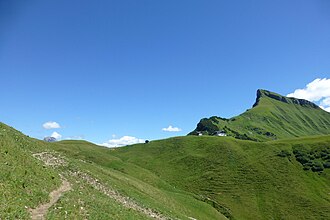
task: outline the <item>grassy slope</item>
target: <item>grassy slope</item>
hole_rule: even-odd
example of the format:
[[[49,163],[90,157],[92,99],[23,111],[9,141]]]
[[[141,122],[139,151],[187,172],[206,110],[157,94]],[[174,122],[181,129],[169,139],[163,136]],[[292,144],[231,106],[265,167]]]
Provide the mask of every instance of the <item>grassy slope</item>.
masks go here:
[[[47,201],[49,192],[58,187],[60,183],[58,173],[65,173],[69,170],[80,170],[97,178],[104,184],[133,199],[139,204],[153,209],[173,218],[186,219],[193,217],[197,219],[224,219],[223,215],[236,219],[330,219],[330,168],[321,173],[306,171],[293,155],[286,157],[280,157],[276,155],[283,150],[290,152],[298,148],[310,149],[326,147],[330,149],[330,136],[321,136],[265,142],[242,141],[229,137],[195,136],[179,137],[115,149],[99,147],[84,141],[63,141],[55,143],[46,143],[29,138],[7,126],[0,124],[0,205],[0,219],[29,218],[25,207],[35,207],[41,202]],[[113,219],[145,219],[146,216],[125,207],[94,189],[76,177],[65,175],[73,185],[73,190],[65,194],[55,206],[51,208],[47,217],[61,219],[68,218]],[[39,161],[31,156],[32,152],[41,152],[43,151],[55,151],[67,158],[68,166],[53,169],[45,166]]]
[[[258,95],[257,105],[244,113],[228,120],[217,117],[213,117],[209,119],[202,119],[200,123],[211,133],[215,130],[226,130],[229,135],[236,136],[230,130],[237,132],[241,135],[245,135],[250,139],[263,141],[267,140],[288,138],[324,134],[330,134],[330,114],[320,108],[317,108],[307,101],[299,100],[305,104],[297,104],[298,99],[288,98],[263,90],[258,90],[261,91]],[[192,134],[196,134],[196,131],[200,131],[202,130],[197,128]],[[270,131],[270,134],[265,134]],[[283,99],[281,101],[277,99]]]
[[[34,150],[40,148],[41,146],[38,141],[29,138],[18,132],[10,127],[0,123],[0,205],[0,219],[11,219],[28,218],[29,216],[26,210],[25,206],[30,207],[35,207],[41,202],[47,201],[49,192],[60,186],[60,181],[59,177],[55,171],[47,167],[45,167],[37,160],[32,156],[29,150],[33,149]]]
[[[173,218],[186,219],[193,217],[199,219],[224,219],[223,215],[217,212],[213,207],[194,198],[193,194],[176,188],[167,183],[152,172],[141,167],[130,163],[125,163],[119,158],[112,155],[115,150],[97,146],[87,142],[81,141],[61,141],[53,145],[53,149],[57,150],[68,157],[88,162],[86,163],[76,163],[77,167],[92,174],[113,188],[119,191],[121,194],[129,196],[139,203],[145,206],[150,207],[164,214]]]
[[[5,204],[0,206],[0,219],[29,219],[29,214],[26,207],[35,207],[42,203],[47,202],[49,192],[57,188],[61,182],[58,174],[62,172],[71,183],[74,190],[68,192],[53,206],[48,214],[48,218],[62,219],[66,218],[73,219],[148,219],[145,215],[131,209],[125,208],[119,203],[99,192],[82,180],[76,177],[68,175],[68,170],[80,170],[98,179],[105,185],[119,192],[124,196],[128,196],[142,206],[151,208],[172,218],[188,219],[188,217],[194,217],[198,219],[225,219],[212,206],[195,199],[191,193],[177,189],[158,177],[154,173],[130,163],[125,164],[121,159],[111,155],[111,150],[82,141],[64,141],[56,143],[47,143],[29,138],[6,125],[0,123],[0,204]],[[56,155],[58,154],[65,155],[68,165],[63,167],[51,168],[43,165],[43,163],[32,156],[34,152],[52,152]]]
[[[330,136],[259,143],[250,141],[242,141],[231,138],[213,137],[205,136],[200,137],[190,136],[174,138],[160,141],[153,141],[146,145],[139,145],[117,149],[112,153],[127,163],[132,163],[151,171],[161,178],[177,188],[199,195],[201,200],[210,199],[209,203],[225,214],[237,219],[330,219],[330,173],[328,169],[321,173],[315,173],[311,171],[304,171],[301,164],[297,162],[294,156],[286,157],[276,156],[282,149],[291,152],[293,147],[303,145],[308,148],[323,146],[330,147]]]

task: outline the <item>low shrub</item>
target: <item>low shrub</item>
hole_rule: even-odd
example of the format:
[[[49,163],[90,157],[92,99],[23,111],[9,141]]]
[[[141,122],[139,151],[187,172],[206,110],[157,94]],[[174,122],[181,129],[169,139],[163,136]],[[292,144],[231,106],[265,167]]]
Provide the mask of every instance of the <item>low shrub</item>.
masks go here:
[[[308,156],[304,155],[299,155],[301,156],[296,156],[296,160],[302,164],[303,165],[309,162],[310,162],[310,160]]]
[[[280,150],[282,151],[278,153],[277,156],[284,157],[290,157],[291,155],[291,153],[287,150]]]
[[[312,170],[314,172],[320,172],[324,170],[323,164],[319,162],[317,162],[313,165]]]
[[[325,162],[323,165],[324,168],[330,168],[330,162]]]
[[[313,149],[307,149],[303,147],[305,146],[299,145],[300,146],[296,145],[293,151],[293,153],[297,161],[303,165],[303,169],[306,170],[310,170],[310,169],[314,172],[321,172],[325,169],[326,169],[330,168],[330,153],[329,147],[325,146],[320,146],[316,147]],[[285,157],[283,156],[286,155],[282,152],[281,152],[277,155]]]

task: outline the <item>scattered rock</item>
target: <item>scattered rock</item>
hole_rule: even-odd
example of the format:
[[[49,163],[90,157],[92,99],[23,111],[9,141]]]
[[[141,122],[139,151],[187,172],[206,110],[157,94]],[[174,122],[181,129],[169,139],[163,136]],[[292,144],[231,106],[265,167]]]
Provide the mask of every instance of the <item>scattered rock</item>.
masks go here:
[[[66,166],[67,164],[66,160],[63,158],[59,156],[56,156],[49,152],[40,152],[42,153],[37,153],[33,154],[34,157],[44,162],[46,164],[44,165],[56,167],[61,166]]]
[[[150,217],[161,220],[165,220],[169,219],[158,212],[149,208],[143,207],[142,206],[138,204],[130,198],[122,195],[118,192],[104,185],[97,179],[85,173],[78,171],[70,171],[70,175],[76,176],[84,180],[90,185],[97,190],[103,193],[118,202],[122,204],[124,207],[135,210],[144,214]]]

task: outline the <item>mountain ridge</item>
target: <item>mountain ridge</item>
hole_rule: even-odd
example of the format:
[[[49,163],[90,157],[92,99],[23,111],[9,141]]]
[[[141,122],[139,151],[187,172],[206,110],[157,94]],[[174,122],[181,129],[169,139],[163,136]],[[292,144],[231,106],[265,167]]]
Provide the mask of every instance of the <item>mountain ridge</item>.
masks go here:
[[[253,107],[256,107],[259,103],[260,98],[261,98],[264,96],[280,101],[289,104],[293,104],[300,105],[306,107],[310,107],[314,108],[319,109],[320,107],[314,103],[304,99],[300,99],[292,97],[288,97],[263,89],[258,89],[257,92],[257,96],[256,101],[253,105]]]
[[[286,138],[314,135],[322,135],[330,133],[330,113],[325,111],[315,104],[309,101],[290,97],[286,97],[270,91],[258,88],[256,100],[251,109],[237,116],[228,119],[215,116],[201,119],[194,130],[187,135],[214,135],[219,131],[224,131],[228,136],[232,136],[238,139],[258,141],[263,141]]]

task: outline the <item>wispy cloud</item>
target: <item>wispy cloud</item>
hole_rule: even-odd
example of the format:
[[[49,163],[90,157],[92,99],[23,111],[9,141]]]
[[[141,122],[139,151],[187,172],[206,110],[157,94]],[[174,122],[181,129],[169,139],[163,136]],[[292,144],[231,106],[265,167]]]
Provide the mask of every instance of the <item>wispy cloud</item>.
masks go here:
[[[174,126],[170,125],[166,128],[162,128],[163,131],[172,132],[178,132],[182,131],[182,129],[177,127],[172,127]]]
[[[322,79],[318,78],[313,81],[307,84],[305,88],[301,89],[296,89],[294,92],[287,95],[289,97],[293,97],[297,98],[304,99],[315,102],[320,105],[321,108],[329,112],[330,112],[330,79],[324,78]]]
[[[64,138],[67,140],[83,140],[84,139],[84,135],[79,135],[77,136],[70,136]]]
[[[116,139],[111,139],[104,143],[100,144],[100,145],[111,148],[116,147],[120,147],[124,146],[129,145],[140,143],[144,143],[146,141],[142,139],[141,139],[131,136],[123,136],[123,137]]]
[[[51,137],[53,137],[58,140],[59,139],[61,139],[62,135],[57,132],[53,132],[51,135]]]
[[[56,129],[61,127],[59,124],[59,123],[51,121],[47,122],[46,122],[42,125],[44,129]]]

